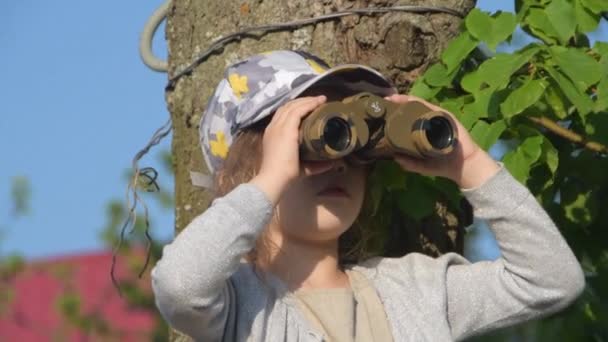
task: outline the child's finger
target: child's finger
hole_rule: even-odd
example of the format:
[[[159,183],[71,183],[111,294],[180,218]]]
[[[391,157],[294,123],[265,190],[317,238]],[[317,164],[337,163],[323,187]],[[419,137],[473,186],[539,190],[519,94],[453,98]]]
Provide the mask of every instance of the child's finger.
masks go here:
[[[289,116],[292,117],[296,116],[299,119],[306,116],[326,101],[326,97],[323,95],[315,97],[308,98],[310,99],[303,103],[292,110],[293,113]]]
[[[385,99],[393,102],[400,103],[405,103],[411,100],[412,100],[412,96],[403,94],[395,94],[385,97]]]
[[[305,103],[307,103],[317,101],[316,97],[300,97],[302,98],[297,98],[290,101],[289,101],[283,105],[277,110],[277,114],[283,115],[284,114],[293,110],[293,109],[298,107]]]
[[[298,98],[288,102],[283,105],[276,110],[268,126],[274,125],[278,125],[285,120],[285,118],[289,116],[289,114],[293,108],[298,106],[303,102],[310,101],[310,98]]]
[[[317,99],[316,102],[307,102],[295,108],[287,115],[283,121],[283,124],[290,129],[297,129],[300,125],[303,118],[307,116],[312,112],[325,101],[324,97],[323,99]]]
[[[311,97],[299,98],[289,102],[283,107],[274,114],[278,114],[277,124],[283,124],[291,118],[297,117],[299,121],[302,117],[307,115],[315,109],[326,100],[326,96],[319,96],[315,97]]]
[[[423,174],[427,173],[427,168],[424,164],[423,160],[416,159],[402,154],[395,154],[394,159],[404,170]]]

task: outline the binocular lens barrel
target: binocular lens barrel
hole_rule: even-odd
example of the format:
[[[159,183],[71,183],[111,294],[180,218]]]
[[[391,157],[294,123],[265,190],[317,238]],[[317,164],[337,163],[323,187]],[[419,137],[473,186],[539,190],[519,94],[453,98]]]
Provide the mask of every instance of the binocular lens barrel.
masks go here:
[[[425,133],[426,137],[428,141],[434,148],[439,150],[443,149],[452,145],[454,138],[454,134],[451,123],[447,119],[443,117],[434,117],[429,120],[426,120],[423,125],[423,129]]]
[[[453,151],[457,138],[457,132],[452,118],[445,112],[433,110],[423,103],[414,101],[401,104],[394,103],[369,93],[359,93],[343,100],[330,102],[321,106],[303,120],[300,129],[300,157],[304,160],[316,160],[335,159],[345,157],[364,163],[379,159],[392,158],[395,153],[403,153],[420,158],[432,158],[445,156]]]
[[[350,125],[344,119],[337,117],[333,117],[326,121],[323,131],[323,136],[326,144],[332,149],[336,151],[343,151],[350,147],[351,141],[351,132]]]

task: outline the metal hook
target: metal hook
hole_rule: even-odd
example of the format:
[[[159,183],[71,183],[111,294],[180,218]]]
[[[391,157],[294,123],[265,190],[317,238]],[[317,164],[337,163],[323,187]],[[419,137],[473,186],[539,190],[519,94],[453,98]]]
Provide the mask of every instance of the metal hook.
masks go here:
[[[151,69],[160,72],[167,72],[168,68],[168,62],[160,59],[153,54],[152,47],[152,40],[160,24],[167,16],[171,0],[167,0],[153,13],[144,26],[144,28],[140,38],[139,50],[143,63]]]

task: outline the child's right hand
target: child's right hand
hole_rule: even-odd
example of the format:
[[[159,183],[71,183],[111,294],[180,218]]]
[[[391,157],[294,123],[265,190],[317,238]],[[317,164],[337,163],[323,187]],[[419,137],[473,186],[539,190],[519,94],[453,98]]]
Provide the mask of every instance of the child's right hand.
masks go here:
[[[302,176],[307,176],[321,173],[333,168],[333,161],[321,162],[300,162],[299,155],[299,129],[302,119],[326,101],[326,96],[318,96],[314,97],[301,97],[288,102],[282,106],[276,111],[264,132],[263,141],[263,154],[261,166],[259,172],[250,182],[264,191],[273,204],[277,204],[282,194],[293,181]]]

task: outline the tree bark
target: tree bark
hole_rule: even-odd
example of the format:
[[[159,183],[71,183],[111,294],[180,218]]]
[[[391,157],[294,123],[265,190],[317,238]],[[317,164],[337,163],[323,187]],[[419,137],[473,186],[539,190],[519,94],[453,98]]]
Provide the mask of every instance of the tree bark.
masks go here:
[[[173,123],[173,136],[172,147],[175,171],[175,230],[177,234],[195,217],[204,211],[210,203],[208,193],[191,185],[189,171],[193,170],[206,172],[198,139],[198,123],[207,101],[228,65],[247,56],[270,50],[283,49],[296,49],[307,50],[332,64],[357,63],[369,65],[392,79],[401,93],[406,93],[414,80],[432,63],[436,61],[449,40],[458,34],[462,19],[451,14],[421,14],[392,12],[370,16],[353,15],[288,31],[280,31],[243,39],[237,43],[230,43],[222,50],[213,54],[190,74],[180,79],[165,95]],[[475,6],[475,0],[415,0],[407,1],[385,0],[325,0],[321,1],[299,0],[235,0],[212,1],[173,0],[167,19],[166,34],[169,50],[169,76],[190,63],[217,38],[236,32],[241,28],[290,21],[355,8],[400,5],[441,6],[453,9],[465,14]],[[444,204],[437,203],[438,217],[418,224],[408,219],[408,247],[391,247],[390,254],[399,254],[404,250],[418,249],[429,254],[438,254],[451,250],[462,251],[463,226],[468,223],[461,213],[449,212]],[[430,231],[441,232],[440,236],[427,236]],[[174,333],[172,341],[183,339]],[[416,242],[412,246],[412,236]]]

